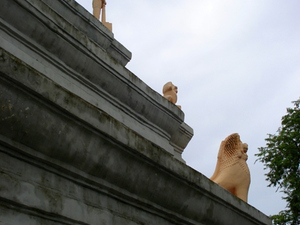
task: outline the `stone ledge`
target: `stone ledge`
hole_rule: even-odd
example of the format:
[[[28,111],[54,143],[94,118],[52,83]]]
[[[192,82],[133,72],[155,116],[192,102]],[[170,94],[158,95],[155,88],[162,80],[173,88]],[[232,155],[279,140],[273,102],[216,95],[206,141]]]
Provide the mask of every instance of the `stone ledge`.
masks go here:
[[[129,198],[127,204],[132,201],[130,193],[142,204],[146,201],[155,209],[163,210],[163,214],[170,213],[177,218],[184,221],[184,224],[194,223],[231,225],[238,224],[248,225],[253,224],[267,224],[267,218],[253,208],[212,182],[207,178],[174,159],[164,151],[148,142],[139,138],[138,136],[128,137],[129,131],[123,132],[120,126],[115,123],[115,128],[105,129],[107,134],[100,132],[101,128],[88,123],[70,114],[63,108],[59,108],[52,103],[36,95],[13,81],[3,79],[5,75],[1,74],[1,89],[0,97],[2,108],[2,119],[0,123],[2,139],[2,145],[13,145],[19,151],[23,151],[22,155],[29,155],[36,151],[30,158],[36,158],[38,154],[44,156],[45,164],[58,169],[63,173],[67,173],[62,170],[66,165],[70,173],[76,174],[79,169],[83,175],[85,180],[90,176],[97,179],[104,180],[110,187],[115,186],[114,190],[120,199]],[[134,142],[125,144],[118,140],[107,135],[110,132],[127,135],[126,139]],[[83,108],[91,115],[86,118],[95,117],[92,113],[96,108],[89,110],[87,106]],[[104,122],[108,119],[106,115],[104,121],[100,117],[105,115],[101,112],[99,120]],[[28,146],[31,150],[19,147],[23,145]],[[72,101],[82,101],[74,96]],[[119,190],[124,190],[127,194],[121,194]],[[26,201],[19,204],[30,204]],[[76,108],[81,109],[77,104]],[[55,211],[50,213],[60,213]]]
[[[46,217],[42,218],[47,222],[57,224],[99,224],[100,219],[105,224],[188,224],[257,225],[270,224],[270,219],[255,209],[212,182],[204,176],[174,158],[174,148],[181,150],[186,146],[193,133],[192,129],[184,123],[184,115],[182,111],[155,92],[113,58],[109,48],[121,49],[118,42],[114,42],[113,36],[99,22],[100,26],[89,25],[89,16],[84,9],[71,0],[3,0],[0,10],[0,128],[0,200],[0,207],[8,209],[5,219],[9,219],[12,214],[25,217],[33,213],[30,222],[42,221],[34,218],[43,215],[52,215],[56,222]],[[64,189],[66,183],[74,188]],[[100,31],[89,33],[89,28]],[[9,225],[18,223],[15,218]],[[79,214],[73,213],[71,209],[76,209]],[[75,194],[70,191],[81,190]],[[55,200],[60,194],[61,200]],[[65,203],[56,206],[56,202]]]
[[[64,29],[65,24],[60,22],[65,20],[85,35],[91,40],[95,42],[99,46],[100,46],[117,62],[124,66],[130,61],[132,55],[130,51],[128,50],[120,43],[114,38],[114,34],[110,31],[98,20],[73,0],[63,0],[59,1],[47,0],[27,0],[31,5],[47,15],[48,17],[54,19],[52,20]],[[56,13],[54,14],[48,11],[52,10]],[[49,9],[46,8],[49,7]]]
[[[90,36],[86,36],[83,31],[78,29],[52,10],[49,6],[44,4],[39,0],[5,0],[0,10],[0,16],[3,20],[2,26],[9,26],[9,29],[15,29],[17,39],[30,48],[37,54],[36,57],[40,60],[44,59],[52,63],[60,61],[76,72],[77,78],[88,85],[88,82],[97,86],[98,90],[105,91],[107,95],[119,100],[121,104],[135,111],[135,117],[144,117],[149,121],[157,126],[167,130],[168,135],[172,136],[172,130],[176,130],[184,120],[184,113],[152,90],[133,74],[122,66],[113,62],[103,50],[90,39],[93,33],[89,33]],[[171,123],[164,125],[167,117],[173,117],[175,123]],[[152,112],[161,113],[162,111],[165,115],[159,116]],[[106,41],[102,39],[98,41],[105,45]],[[26,19],[27,23],[20,23],[18,22]],[[80,19],[79,15],[73,15],[74,18],[78,17],[77,20]],[[113,46],[117,46],[117,42],[113,41]],[[61,4],[65,1],[58,1],[57,4]],[[27,62],[31,67],[33,62]],[[14,12],[18,11],[17,18]],[[55,1],[50,1],[53,5]],[[72,1],[67,1],[72,5]],[[22,58],[18,57],[22,60],[27,60]],[[70,11],[66,10],[66,13]]]

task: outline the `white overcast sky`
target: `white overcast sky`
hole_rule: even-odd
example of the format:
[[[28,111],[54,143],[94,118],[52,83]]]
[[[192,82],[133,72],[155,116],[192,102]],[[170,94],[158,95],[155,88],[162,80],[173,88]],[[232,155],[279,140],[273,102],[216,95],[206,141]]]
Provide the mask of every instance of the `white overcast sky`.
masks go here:
[[[171,81],[178,86],[178,103],[185,114],[185,122],[194,129],[194,136],[183,153],[183,157],[188,165],[208,177],[213,174],[220,142],[232,133],[239,133],[243,142],[248,143],[249,147],[248,153],[249,157],[248,162],[251,174],[251,183],[249,193],[249,203],[259,210],[268,215],[275,214],[284,208],[286,204],[281,198],[282,194],[274,188],[267,187],[268,183],[265,179],[263,165],[258,162],[254,164],[259,147],[265,146],[265,139],[268,133],[275,134],[281,122],[281,117],[286,114],[286,107],[293,107],[292,101],[297,100],[300,96],[300,0],[164,0],[160,1],[146,0],[107,0],[106,19],[113,24],[114,37],[128,49],[132,52],[132,58],[126,67],[147,84],[151,88],[161,94],[161,89],[166,82]],[[77,0],[87,11],[92,12],[92,0]]]

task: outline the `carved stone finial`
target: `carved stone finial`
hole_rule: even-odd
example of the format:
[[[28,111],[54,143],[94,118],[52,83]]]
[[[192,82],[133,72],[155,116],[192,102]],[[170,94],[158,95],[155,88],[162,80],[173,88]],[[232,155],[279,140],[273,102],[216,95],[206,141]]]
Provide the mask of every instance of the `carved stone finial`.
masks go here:
[[[210,179],[247,203],[248,196],[248,192],[250,184],[250,172],[246,161],[248,158],[247,154],[248,148],[247,144],[240,141],[240,136],[236,133],[230,135],[221,143],[220,147],[215,171],[213,175]]]
[[[166,99],[174,104],[177,102],[177,96],[178,90],[177,86],[173,85],[172,82],[167,82],[163,87],[163,95]],[[181,110],[181,106],[177,105],[177,108],[178,106]]]
[[[93,0],[92,4],[93,8],[93,13],[94,17],[96,17],[99,21],[101,11],[102,9],[102,14],[101,21],[103,25],[107,27],[111,32],[112,30],[112,24],[108,22],[106,22],[106,9],[105,11],[106,4],[106,0]]]

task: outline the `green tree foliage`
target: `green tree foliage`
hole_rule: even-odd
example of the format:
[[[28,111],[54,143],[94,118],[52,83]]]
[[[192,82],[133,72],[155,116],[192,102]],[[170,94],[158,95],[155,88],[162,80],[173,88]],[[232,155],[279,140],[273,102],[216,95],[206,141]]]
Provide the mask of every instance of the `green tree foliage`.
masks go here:
[[[268,171],[265,175],[267,176],[266,180],[270,182],[268,186],[273,186],[280,190],[285,194],[283,198],[287,203],[286,209],[279,212],[279,214],[272,216],[273,223],[277,225],[300,225],[300,107],[299,109],[300,99],[294,102],[294,108],[288,108],[286,115],[282,117],[281,127],[277,131],[276,135],[268,134],[268,138],[266,138],[266,147],[259,148],[259,153],[257,154],[258,160],[264,164],[264,169]]]

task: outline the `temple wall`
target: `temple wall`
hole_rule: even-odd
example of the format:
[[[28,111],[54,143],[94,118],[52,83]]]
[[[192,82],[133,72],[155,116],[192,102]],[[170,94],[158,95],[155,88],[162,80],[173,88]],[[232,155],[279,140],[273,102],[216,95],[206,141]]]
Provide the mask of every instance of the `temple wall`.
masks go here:
[[[269,218],[251,206],[232,195],[201,174],[186,165],[180,155],[194,134],[192,128],[185,124],[183,112],[149,87],[135,75],[125,67],[131,58],[131,53],[115,39],[113,34],[97,20],[73,0],[2,0],[0,10],[0,224],[8,225],[27,224],[124,224],[128,225],[147,224],[198,224],[209,225],[216,224],[229,225],[272,224]]]

